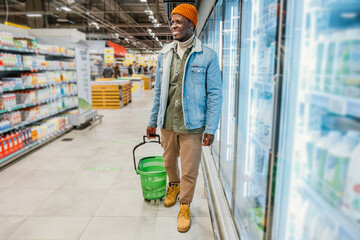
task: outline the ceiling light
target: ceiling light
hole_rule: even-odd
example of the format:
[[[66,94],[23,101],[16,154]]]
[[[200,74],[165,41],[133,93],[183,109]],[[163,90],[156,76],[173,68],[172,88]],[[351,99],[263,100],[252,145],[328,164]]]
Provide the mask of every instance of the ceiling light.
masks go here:
[[[27,17],[42,17],[42,14],[26,14]]]
[[[152,31],[152,30],[148,28],[147,30],[150,34]]]
[[[95,26],[98,31],[100,27],[97,25]]]
[[[68,12],[73,11],[71,9],[65,6],[64,6],[62,7],[61,8],[61,9]]]
[[[67,21],[69,20],[60,18],[56,20],[59,22],[69,22]]]
[[[150,15],[149,18],[150,19],[154,19],[154,16]]]
[[[155,20],[152,22],[157,23],[157,19],[153,19]]]
[[[147,0],[140,0],[140,2],[147,2]]]

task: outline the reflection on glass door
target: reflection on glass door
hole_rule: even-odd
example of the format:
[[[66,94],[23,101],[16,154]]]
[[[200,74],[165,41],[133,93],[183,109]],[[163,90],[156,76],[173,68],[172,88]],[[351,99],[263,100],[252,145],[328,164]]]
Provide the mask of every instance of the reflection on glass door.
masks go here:
[[[221,0],[217,2],[217,3],[214,10],[214,49],[217,54],[219,61],[220,68],[222,69],[222,61],[223,33],[222,35],[223,29],[223,5],[222,0]],[[216,167],[219,168],[219,162],[220,140],[220,133],[220,129],[216,132],[214,142],[211,147],[211,151],[214,159]]]
[[[225,7],[224,26],[223,35],[224,33],[223,62],[223,103],[222,107],[220,141],[221,139],[220,160],[220,175],[225,193],[230,207],[232,203],[232,181],[234,165],[233,164],[234,141],[235,127],[235,90],[236,92],[235,86],[238,67],[238,42],[239,20],[239,0],[224,0]]]
[[[284,109],[280,147],[279,177],[283,182],[277,192],[278,196],[275,207],[276,228],[273,232],[273,238],[281,240],[298,239],[356,240],[360,239],[360,29],[360,2],[356,0],[290,0],[288,7],[289,24],[286,31],[287,42],[285,55],[286,59],[284,67],[284,83],[291,94],[284,94]],[[295,60],[296,64],[288,62]]]
[[[237,147],[237,163],[234,218],[238,229],[245,229],[242,239],[263,239],[265,232],[265,219],[267,207],[266,197],[269,185],[268,180],[268,176],[270,157],[270,152],[272,137],[274,102],[274,86],[273,81],[275,73],[278,17],[278,1],[270,0],[244,0],[242,3],[242,22],[240,72],[240,85],[239,116]]]

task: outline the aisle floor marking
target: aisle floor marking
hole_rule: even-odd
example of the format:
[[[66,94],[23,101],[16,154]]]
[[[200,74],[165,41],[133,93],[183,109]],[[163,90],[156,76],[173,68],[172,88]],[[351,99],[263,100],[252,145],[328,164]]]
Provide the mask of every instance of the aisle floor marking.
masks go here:
[[[139,141],[137,140],[128,140],[125,139],[121,140],[113,140],[110,142],[115,143],[135,143]]]
[[[86,167],[82,170],[89,171],[119,171],[122,169],[119,167]]]
[[[132,94],[139,86],[137,85],[139,84],[134,83],[131,89]]]

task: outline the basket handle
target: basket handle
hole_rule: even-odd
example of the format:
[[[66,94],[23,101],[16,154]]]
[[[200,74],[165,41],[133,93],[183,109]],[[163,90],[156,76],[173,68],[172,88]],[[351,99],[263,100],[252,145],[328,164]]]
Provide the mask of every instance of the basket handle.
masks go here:
[[[156,141],[150,140],[151,141],[146,141],[147,135],[144,135],[143,138],[143,142],[140,143],[135,146],[133,150],[133,157],[134,167],[136,172],[138,171],[136,166],[136,162],[135,151],[137,148],[147,143],[157,143],[161,144],[160,139],[160,135],[154,134],[156,135],[151,135],[151,137],[156,137],[157,139]]]

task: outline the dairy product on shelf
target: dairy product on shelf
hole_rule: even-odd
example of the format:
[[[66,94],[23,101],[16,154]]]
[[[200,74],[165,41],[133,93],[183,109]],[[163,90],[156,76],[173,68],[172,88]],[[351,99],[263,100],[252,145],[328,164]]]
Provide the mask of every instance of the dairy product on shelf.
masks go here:
[[[331,131],[328,135],[323,137],[319,139],[315,146],[314,155],[312,162],[311,173],[311,181],[313,186],[318,190],[320,189],[322,185],[322,181],[324,173],[325,161],[327,157],[328,153],[329,150],[339,141],[341,137],[341,133],[338,131]]]
[[[355,221],[360,222],[360,176],[359,172],[360,166],[360,144],[358,144],[351,156],[348,168],[344,193],[343,204],[342,209],[344,213],[354,219]]]
[[[342,199],[345,186],[346,174],[348,170],[348,166],[352,152],[359,141],[359,136],[357,132],[353,131],[349,131],[338,144],[330,146],[330,149],[325,163],[324,178],[325,183],[323,187],[323,192],[326,198],[331,204],[336,206],[340,205],[340,202]]]
[[[0,44],[4,46],[12,46],[14,45],[13,36],[11,33],[5,32],[0,32]]]

